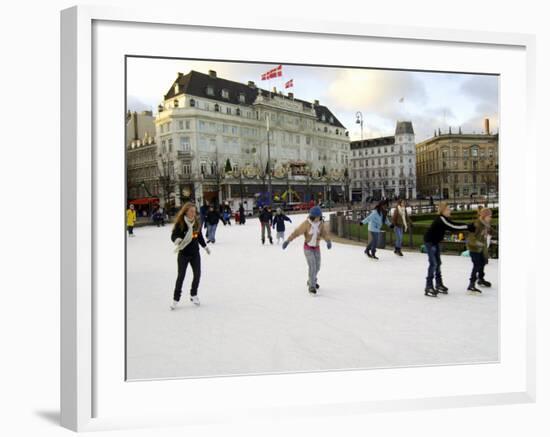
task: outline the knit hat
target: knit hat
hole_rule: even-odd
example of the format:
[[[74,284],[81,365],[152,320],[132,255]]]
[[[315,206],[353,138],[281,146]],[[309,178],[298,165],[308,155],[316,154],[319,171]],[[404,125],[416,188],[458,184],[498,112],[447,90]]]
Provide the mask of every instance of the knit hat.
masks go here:
[[[322,216],[322,212],[320,207],[318,206],[314,206],[314,207],[310,209],[309,214],[312,217],[320,217]]]

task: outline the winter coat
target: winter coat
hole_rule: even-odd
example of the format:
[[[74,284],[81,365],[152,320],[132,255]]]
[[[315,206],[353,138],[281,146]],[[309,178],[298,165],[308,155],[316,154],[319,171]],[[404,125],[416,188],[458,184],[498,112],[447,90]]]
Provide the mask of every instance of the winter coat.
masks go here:
[[[206,243],[202,234],[201,229],[200,222],[196,228],[197,229],[192,229],[193,235],[191,242],[183,249],[178,253],[181,255],[191,257],[196,256],[199,252],[199,245],[206,248]],[[179,238],[183,239],[189,230],[188,226],[184,221],[182,226],[175,224],[171,235],[171,239],[173,243]]]
[[[259,219],[261,223],[269,223],[270,225],[272,224],[273,216],[272,212],[267,210],[262,210],[262,211],[259,216]]]
[[[362,224],[368,224],[368,230],[371,232],[380,232],[383,225],[385,224],[389,226],[391,225],[391,223],[387,216],[375,209],[362,221]]]
[[[276,229],[277,232],[284,232],[285,230],[285,226],[284,221],[292,222],[290,218],[284,214],[276,214],[273,218],[273,228],[277,228]]]
[[[215,210],[213,211],[208,211],[206,215],[205,222],[210,225],[215,225],[219,223],[220,218],[220,214]]]
[[[475,230],[469,233],[467,240],[467,247],[470,252],[483,253],[486,259],[488,259],[488,239],[487,237],[493,234],[493,230],[490,225],[486,225],[478,218],[474,223]]]
[[[312,235],[310,232],[312,226],[308,219],[306,220],[296,228],[290,235],[288,239],[289,242],[292,241],[300,236],[304,236],[304,241],[307,245],[311,241]],[[328,242],[330,239],[329,233],[326,228],[324,222],[321,222],[319,234],[319,241],[323,239]]]
[[[424,243],[439,244],[443,239],[446,231],[450,231],[452,232],[462,230],[468,230],[472,231],[475,230],[474,225],[470,224],[466,224],[454,222],[448,218],[442,215],[438,215],[440,216],[436,217],[426,232],[424,236]]]
[[[396,206],[391,220],[393,225],[404,229],[405,226],[405,222],[403,221],[403,217],[399,212],[399,210],[397,206]],[[412,227],[412,223],[409,215],[406,208],[404,206],[404,212],[407,229],[409,229]]]
[[[136,221],[136,211],[131,209],[128,209],[127,212],[127,226],[134,226]]]

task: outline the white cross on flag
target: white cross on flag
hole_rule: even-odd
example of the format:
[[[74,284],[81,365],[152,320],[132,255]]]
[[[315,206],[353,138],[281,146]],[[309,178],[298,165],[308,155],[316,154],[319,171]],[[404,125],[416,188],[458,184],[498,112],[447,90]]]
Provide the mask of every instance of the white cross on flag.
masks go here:
[[[285,88],[286,89],[292,87],[293,87],[293,79],[292,79],[288,81],[287,81],[284,86]]]

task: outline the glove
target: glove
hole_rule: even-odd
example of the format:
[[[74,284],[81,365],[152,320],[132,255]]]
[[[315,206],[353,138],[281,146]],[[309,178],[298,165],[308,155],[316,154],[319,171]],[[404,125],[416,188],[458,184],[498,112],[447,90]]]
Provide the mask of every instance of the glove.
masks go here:
[[[176,240],[174,242],[175,245],[177,246],[183,241],[182,238],[176,238]]]
[[[211,252],[208,246],[207,246],[204,248],[207,254],[210,255],[211,253]]]
[[[327,240],[326,242],[327,248],[328,249],[330,250],[332,246],[332,244],[331,240]]]
[[[289,241],[287,240],[288,241],[284,241],[282,245],[282,248],[283,250],[286,249],[289,244]]]

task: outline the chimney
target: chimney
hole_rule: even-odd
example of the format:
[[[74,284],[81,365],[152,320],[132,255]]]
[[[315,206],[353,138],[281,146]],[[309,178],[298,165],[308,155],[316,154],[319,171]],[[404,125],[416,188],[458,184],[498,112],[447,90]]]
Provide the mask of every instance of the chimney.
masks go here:
[[[217,75],[216,71],[212,70],[209,70],[208,73],[209,76],[213,78],[216,78],[217,76]]]
[[[289,92],[288,95],[289,98],[292,99],[294,98],[294,96],[292,92]]]
[[[256,88],[255,82],[253,81],[248,81],[248,87],[252,88]]]
[[[134,136],[134,140],[138,140],[139,139],[138,130],[138,121],[137,112],[134,112],[133,114],[133,118]]]
[[[484,123],[485,133],[486,135],[490,135],[490,128],[489,119],[487,118],[485,118]]]
[[[459,128],[459,132],[458,130],[459,135],[462,135],[462,131],[460,126]]]
[[[449,135],[453,134],[452,133],[451,126],[449,126]]]
[[[272,92],[275,94],[277,94],[277,88],[275,86],[272,88]]]
[[[314,106],[319,106],[319,100],[314,100]]]

